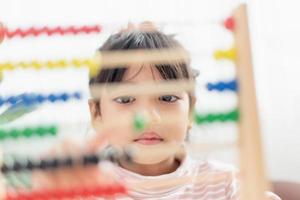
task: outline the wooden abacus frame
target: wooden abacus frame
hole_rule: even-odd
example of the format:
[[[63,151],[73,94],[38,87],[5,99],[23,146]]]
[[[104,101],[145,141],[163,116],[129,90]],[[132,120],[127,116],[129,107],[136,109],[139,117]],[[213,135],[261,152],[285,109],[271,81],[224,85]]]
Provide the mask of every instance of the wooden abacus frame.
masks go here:
[[[239,107],[241,114],[239,125],[239,139],[240,153],[239,157],[241,177],[241,199],[246,200],[262,200],[266,199],[265,192],[269,190],[270,186],[267,180],[263,158],[262,144],[260,134],[258,114],[257,108],[255,88],[252,62],[251,55],[251,49],[248,25],[247,9],[246,5],[241,5],[234,11],[233,16],[235,20],[235,26],[234,35],[237,52],[236,66],[239,85]]]
[[[239,103],[238,107],[241,113],[239,124],[239,138],[238,140],[240,168],[241,193],[241,200],[264,200],[267,198],[265,194],[270,188],[266,175],[263,158],[262,145],[260,135],[258,114],[256,100],[255,88],[252,61],[251,58],[251,49],[248,25],[247,10],[246,5],[243,4],[233,11],[233,18],[235,23],[235,27],[233,31],[236,50],[236,57],[235,61],[238,81],[239,85],[239,93],[238,91]],[[187,60],[188,56],[182,51],[174,50],[174,52],[162,51],[161,55],[159,51],[156,52],[152,51],[148,53],[144,54],[140,52],[127,52],[121,56],[119,52],[115,55],[107,53],[98,60],[102,62],[103,66],[110,68],[120,64],[129,65],[127,64],[149,62],[153,63],[168,62]],[[139,94],[144,93],[151,93],[157,86],[157,84],[151,84],[143,87],[143,90],[139,90]],[[181,83],[177,86],[175,83],[172,88],[176,90],[187,90],[186,83]],[[133,88],[125,91],[135,93],[136,89],[134,86]],[[163,58],[167,56],[167,60]],[[170,89],[169,86],[166,90]],[[192,87],[188,87],[190,90]],[[93,93],[95,94],[92,88]]]
[[[241,191],[241,200],[266,200],[265,192],[270,189],[269,184],[266,177],[263,159],[260,134],[254,82],[251,55],[251,51],[247,18],[246,5],[240,5],[233,13],[233,17],[235,21],[234,35],[237,55],[236,62],[237,75],[239,86],[239,109],[241,112],[241,117],[239,123],[239,150],[240,169]],[[94,61],[96,63],[100,62],[103,66],[108,67],[120,64],[140,63],[139,62],[145,63],[149,62],[154,63],[168,62],[171,60],[177,61],[189,59],[186,53],[180,50],[182,52],[171,52],[153,51],[148,54],[140,53],[132,57],[129,53],[119,52],[113,55],[107,54],[102,54],[100,58],[96,57]],[[184,86],[178,88],[178,85],[174,84],[173,88],[185,90],[191,86],[183,84]],[[157,83],[155,87],[143,88],[144,91],[148,91],[157,88]],[[188,181],[189,177],[185,180]]]

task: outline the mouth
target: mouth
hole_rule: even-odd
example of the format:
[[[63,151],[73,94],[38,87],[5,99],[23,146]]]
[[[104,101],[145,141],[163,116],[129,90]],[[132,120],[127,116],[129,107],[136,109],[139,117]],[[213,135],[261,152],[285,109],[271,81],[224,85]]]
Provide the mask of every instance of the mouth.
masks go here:
[[[138,138],[133,141],[136,143],[137,143],[145,145],[153,145],[161,143],[165,140],[164,139],[160,137],[157,133],[153,132],[146,132],[144,133]]]

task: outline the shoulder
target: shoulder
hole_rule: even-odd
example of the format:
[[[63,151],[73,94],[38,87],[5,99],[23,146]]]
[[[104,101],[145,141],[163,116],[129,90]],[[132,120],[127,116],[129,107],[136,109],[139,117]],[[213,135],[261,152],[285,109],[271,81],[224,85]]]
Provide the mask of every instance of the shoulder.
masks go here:
[[[230,164],[218,161],[213,160],[205,161],[197,160],[193,160],[194,166],[198,169],[198,173],[200,174],[204,173],[203,174],[215,176],[218,175],[227,179],[232,180],[236,177],[238,172],[237,168]]]
[[[238,195],[239,187],[240,189],[240,184],[237,177],[238,177],[238,172],[239,172],[237,168],[230,164],[218,161],[213,160],[207,161],[202,161],[194,160],[194,165],[197,166],[199,175],[200,174],[205,174],[205,176],[210,178],[205,178],[210,182],[217,182],[222,184],[223,183],[224,184],[224,188],[227,194],[227,195],[231,197],[228,199],[236,199]],[[267,191],[265,194],[268,200],[280,200],[282,199],[275,194],[271,192]]]

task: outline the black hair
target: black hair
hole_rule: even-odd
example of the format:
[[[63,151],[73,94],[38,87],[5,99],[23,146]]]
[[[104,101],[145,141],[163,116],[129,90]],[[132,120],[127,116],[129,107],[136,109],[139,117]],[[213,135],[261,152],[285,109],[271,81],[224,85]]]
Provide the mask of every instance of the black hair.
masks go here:
[[[170,35],[167,35],[159,31],[152,31],[148,32],[136,30],[128,32],[122,32],[115,34],[111,35],[106,41],[99,49],[99,51],[131,50],[136,49],[168,49],[177,48],[184,49],[182,45]],[[183,79],[190,80],[195,78],[191,69],[188,61],[186,62],[180,62],[169,64],[156,64],[155,67],[158,71],[162,78],[166,80],[185,80]],[[95,77],[91,78],[89,84],[91,85],[96,84],[100,84],[122,82],[123,77],[127,69],[126,66],[119,66],[115,68],[105,68],[101,70]],[[189,95],[191,101],[194,96],[193,92],[190,92]],[[99,108],[99,101],[97,106]]]

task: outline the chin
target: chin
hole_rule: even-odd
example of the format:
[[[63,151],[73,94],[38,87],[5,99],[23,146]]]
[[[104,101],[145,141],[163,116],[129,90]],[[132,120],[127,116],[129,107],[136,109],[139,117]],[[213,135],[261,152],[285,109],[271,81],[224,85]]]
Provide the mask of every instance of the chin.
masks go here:
[[[180,148],[181,144],[177,144],[161,143],[154,145],[145,145],[137,143],[132,143],[129,147],[130,150],[132,154],[133,162],[140,164],[147,165],[151,165],[160,163],[170,158],[174,157]]]

